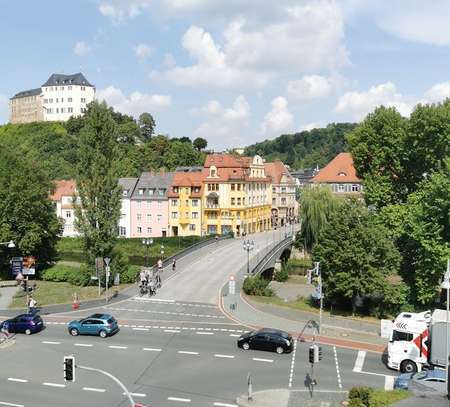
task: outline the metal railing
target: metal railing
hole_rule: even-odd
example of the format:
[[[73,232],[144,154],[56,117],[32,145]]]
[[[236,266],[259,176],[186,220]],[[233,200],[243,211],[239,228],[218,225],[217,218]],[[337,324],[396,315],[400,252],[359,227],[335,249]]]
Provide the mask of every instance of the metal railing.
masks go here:
[[[251,270],[251,275],[256,275],[262,272],[268,263],[272,261],[274,257],[278,257],[280,252],[285,251],[283,250],[294,243],[291,236],[284,239],[275,245]]]

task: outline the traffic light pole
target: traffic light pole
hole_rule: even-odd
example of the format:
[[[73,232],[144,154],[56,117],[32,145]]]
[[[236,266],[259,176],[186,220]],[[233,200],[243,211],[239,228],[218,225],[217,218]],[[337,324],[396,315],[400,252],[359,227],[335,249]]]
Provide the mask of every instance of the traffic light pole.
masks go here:
[[[125,386],[121,381],[111,374],[103,370],[84,366],[76,365],[76,368],[82,369],[83,370],[92,371],[103,374],[104,375],[108,377],[117,383],[121,388],[124,392],[128,399],[131,407],[135,407],[135,404],[133,399],[130,393]]]

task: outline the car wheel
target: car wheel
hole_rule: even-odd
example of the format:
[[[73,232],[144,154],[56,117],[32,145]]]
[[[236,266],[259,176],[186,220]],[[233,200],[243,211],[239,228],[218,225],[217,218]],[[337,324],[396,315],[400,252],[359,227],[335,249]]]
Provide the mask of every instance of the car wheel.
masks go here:
[[[242,346],[243,349],[245,350],[249,350],[250,348],[250,347],[249,343],[245,342],[244,342]]]
[[[99,333],[100,337],[102,338],[106,338],[107,336],[107,332],[105,330],[101,330]]]
[[[284,351],[283,347],[279,346],[276,348],[276,350],[277,354],[281,354],[285,352]]]
[[[413,373],[417,372],[417,365],[413,362],[409,360],[405,360],[407,361],[402,362],[400,367],[400,371],[403,373]]]
[[[70,331],[70,333],[72,336],[76,336],[80,333],[79,332],[76,328],[72,328]]]
[[[30,329],[26,329],[25,332],[26,335],[31,335],[31,330]]]

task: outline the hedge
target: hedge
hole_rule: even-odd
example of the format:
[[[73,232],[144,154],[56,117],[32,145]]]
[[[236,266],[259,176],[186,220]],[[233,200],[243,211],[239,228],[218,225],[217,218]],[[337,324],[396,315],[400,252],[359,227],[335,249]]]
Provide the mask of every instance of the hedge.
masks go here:
[[[275,294],[272,289],[267,286],[271,282],[259,276],[253,277],[248,277],[244,280],[243,287],[244,292],[248,295],[263,296],[271,297]]]
[[[349,402],[348,407],[386,407],[409,396],[409,392],[404,390],[395,390],[387,391],[380,389],[374,389],[370,387],[353,387],[349,392]]]

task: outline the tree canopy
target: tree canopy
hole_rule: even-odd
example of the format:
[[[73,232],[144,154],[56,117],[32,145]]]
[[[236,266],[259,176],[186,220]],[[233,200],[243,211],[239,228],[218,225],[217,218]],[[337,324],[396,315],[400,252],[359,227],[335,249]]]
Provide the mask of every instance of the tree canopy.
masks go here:
[[[199,137],[197,137],[193,142],[194,147],[199,151],[200,151],[206,148],[208,144],[206,139]]]

